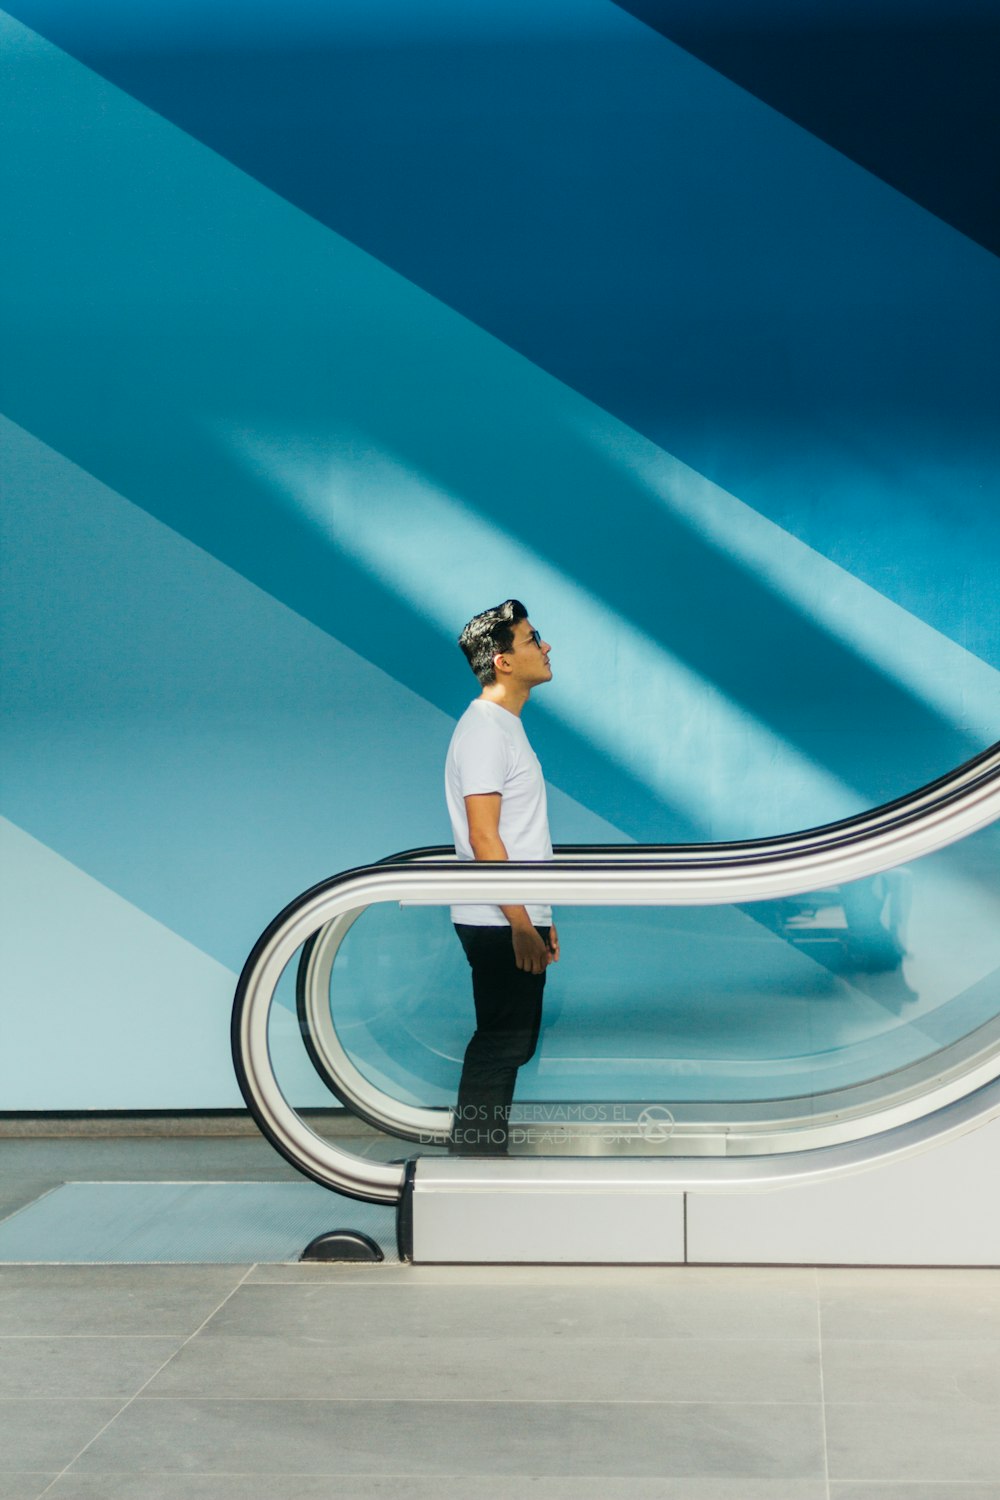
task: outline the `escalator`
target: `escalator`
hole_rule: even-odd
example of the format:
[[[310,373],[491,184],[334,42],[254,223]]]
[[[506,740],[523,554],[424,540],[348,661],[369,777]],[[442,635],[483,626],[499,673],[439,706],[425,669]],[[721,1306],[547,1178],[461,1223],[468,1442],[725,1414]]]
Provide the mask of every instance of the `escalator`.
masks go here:
[[[755,1193],[832,1181],[929,1151],[1000,1116],[1000,744],[910,796],[837,824],[762,841],[690,846],[560,846],[546,865],[459,864],[449,849],[414,850],[326,880],[290,904],[261,936],[241,975],[233,1015],[233,1054],[243,1096],[264,1134],[300,1172],[348,1196],[397,1205],[402,1252],[416,1259],[687,1260],[687,1217],[698,1194]],[[506,1160],[455,1158],[444,1154],[462,1055],[471,1027],[468,972],[448,920],[449,902],[550,902],[557,906],[564,958],[551,972],[537,1057],[520,1073]],[[347,1151],[324,1134],[324,1118],[335,1103],[401,1142],[397,1160],[386,1162]]]

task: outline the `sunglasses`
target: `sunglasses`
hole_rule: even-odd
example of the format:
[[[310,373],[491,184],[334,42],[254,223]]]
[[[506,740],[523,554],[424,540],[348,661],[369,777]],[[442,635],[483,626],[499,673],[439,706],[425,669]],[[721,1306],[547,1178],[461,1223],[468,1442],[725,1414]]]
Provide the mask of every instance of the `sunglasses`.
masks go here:
[[[542,638],[539,631],[533,628],[524,642],[526,645],[529,641],[534,643],[540,650],[542,646]]]

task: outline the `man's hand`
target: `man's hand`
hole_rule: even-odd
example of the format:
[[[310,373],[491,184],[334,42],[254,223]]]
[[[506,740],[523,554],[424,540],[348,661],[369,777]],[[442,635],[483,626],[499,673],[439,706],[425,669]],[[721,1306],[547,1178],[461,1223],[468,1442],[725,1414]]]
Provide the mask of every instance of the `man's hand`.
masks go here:
[[[537,975],[543,973],[553,956],[544,940],[533,926],[512,926],[512,936],[516,965],[518,969]]]
[[[560,955],[560,949],[556,926],[553,922],[550,928],[548,943],[549,954],[550,954],[549,962],[553,963],[558,962]]]
[[[542,975],[549,963],[557,962],[561,953],[555,926],[551,926],[548,941],[542,938],[531,923],[526,907],[522,905],[501,905],[500,910],[511,925],[516,965],[519,970]],[[472,851],[475,861],[507,862],[508,854],[499,833],[501,793],[467,794],[465,801]]]

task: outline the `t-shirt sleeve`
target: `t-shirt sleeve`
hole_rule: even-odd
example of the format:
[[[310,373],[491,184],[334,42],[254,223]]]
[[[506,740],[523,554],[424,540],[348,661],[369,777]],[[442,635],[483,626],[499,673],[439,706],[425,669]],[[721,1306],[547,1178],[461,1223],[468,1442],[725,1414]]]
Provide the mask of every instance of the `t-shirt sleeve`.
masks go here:
[[[510,748],[505,735],[495,727],[486,722],[469,727],[455,748],[455,762],[459,792],[462,797],[492,793],[502,793],[510,770]]]

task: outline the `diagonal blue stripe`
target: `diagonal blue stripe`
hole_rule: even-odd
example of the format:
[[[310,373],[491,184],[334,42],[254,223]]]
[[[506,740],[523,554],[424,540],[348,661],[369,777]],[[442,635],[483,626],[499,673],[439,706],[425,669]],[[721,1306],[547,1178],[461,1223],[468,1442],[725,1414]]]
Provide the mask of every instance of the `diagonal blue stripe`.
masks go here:
[[[1000,128],[995,63],[1000,52],[1000,12],[991,0],[868,0],[811,0],[807,7],[779,0],[615,0],[623,8],[996,254],[1000,249],[1000,204],[996,191],[996,142]]]
[[[323,6],[304,0],[283,4],[124,7],[106,0],[82,7],[59,0],[15,0],[16,12],[240,166],[925,619],[992,661],[999,661],[1000,620],[992,574],[1000,540],[997,433],[1000,272],[990,257],[606,0],[404,6],[397,0]]]
[[[714,680],[739,707],[876,801],[956,763],[979,744],[964,722],[949,722],[823,630],[719,546],[708,544],[637,477],[592,440],[604,418],[582,399],[355,248],[323,229],[53,49],[20,37],[20,64],[6,97],[10,112],[6,194],[23,230],[6,248],[9,400],[11,415],[56,448],[388,671],[453,713],[463,705],[470,685],[452,644],[422,620],[373,568],[359,568],[261,464],[245,461],[256,437],[279,442],[284,454],[376,474],[379,456],[511,532],[704,679]],[[682,837],[701,816],[698,807],[670,808],[640,778],[615,768],[583,737],[554,725],[538,737],[549,774],[618,827],[641,837]],[[454,630],[471,611],[463,596],[475,592],[475,558],[458,562]],[[811,818],[788,785],[788,820]],[[625,685],[641,713],[645,686],[639,676]],[[448,545],[445,536],[426,538],[431,558]]]

